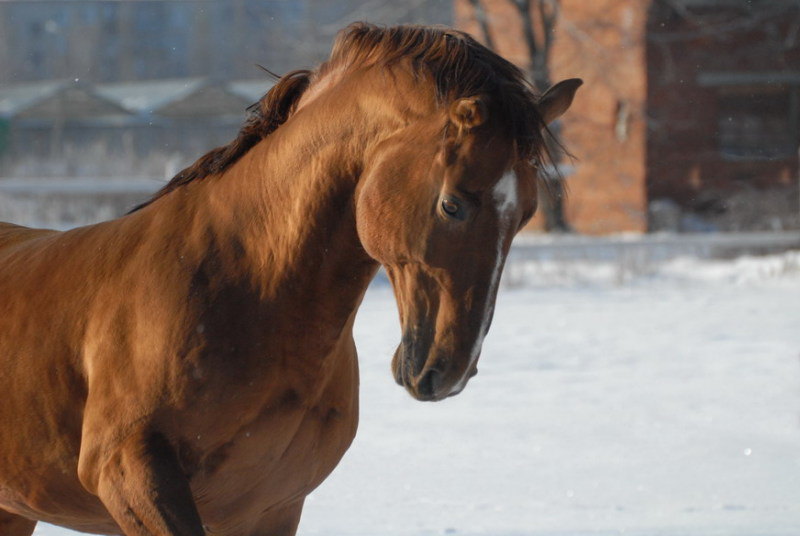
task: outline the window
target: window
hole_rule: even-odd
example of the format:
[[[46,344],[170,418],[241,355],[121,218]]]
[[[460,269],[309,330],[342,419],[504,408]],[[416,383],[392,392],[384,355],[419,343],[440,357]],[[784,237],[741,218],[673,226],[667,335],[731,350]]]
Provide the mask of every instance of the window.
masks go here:
[[[720,90],[718,104],[718,147],[723,156],[732,159],[778,159],[795,156],[798,150],[798,92],[796,86],[782,85],[752,86],[730,87]]]

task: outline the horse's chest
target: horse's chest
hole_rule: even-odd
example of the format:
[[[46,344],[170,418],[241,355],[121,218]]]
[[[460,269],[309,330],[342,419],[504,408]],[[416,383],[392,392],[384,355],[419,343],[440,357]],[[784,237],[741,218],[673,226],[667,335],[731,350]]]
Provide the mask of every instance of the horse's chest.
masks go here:
[[[184,444],[181,455],[192,475],[192,486],[203,520],[211,526],[236,522],[236,518],[244,519],[252,517],[269,505],[280,504],[304,497],[327,477],[339,461],[354,437],[357,423],[357,404],[354,398],[338,396],[325,396],[311,405],[290,393],[283,395],[280,402],[265,405],[255,418],[241,423],[234,432],[215,440],[213,447],[199,448],[204,438],[195,439],[194,445]]]

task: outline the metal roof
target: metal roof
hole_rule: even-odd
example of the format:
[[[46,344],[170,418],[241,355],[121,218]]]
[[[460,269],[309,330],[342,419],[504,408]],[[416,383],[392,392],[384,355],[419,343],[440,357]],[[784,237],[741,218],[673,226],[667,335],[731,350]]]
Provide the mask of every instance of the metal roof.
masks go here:
[[[247,106],[259,100],[274,84],[272,80],[264,79],[219,82],[204,78],[183,78],[109,83],[92,86],[85,83],[68,80],[44,81],[0,86],[0,117],[34,119],[61,117],[84,119],[111,116],[145,117],[159,115],[166,117],[177,117],[231,115],[241,115]]]
[[[92,117],[128,114],[127,110],[99,93],[92,87],[77,80],[55,80],[49,81],[0,86],[0,116],[33,118],[56,117]]]
[[[11,86],[0,86],[0,116],[11,117],[39,101],[55,94],[58,90],[64,86],[66,82],[62,79],[53,81],[19,84]]]
[[[172,103],[183,99],[199,90],[209,83],[205,78],[186,78],[184,79],[169,79],[101,84],[96,87],[97,93],[116,102],[121,106],[133,113],[151,114]]]

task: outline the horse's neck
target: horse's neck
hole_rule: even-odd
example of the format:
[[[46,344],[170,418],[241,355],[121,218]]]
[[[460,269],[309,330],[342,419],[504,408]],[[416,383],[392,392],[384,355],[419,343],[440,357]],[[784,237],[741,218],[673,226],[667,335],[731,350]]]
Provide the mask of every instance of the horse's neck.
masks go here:
[[[357,235],[353,199],[357,182],[356,163],[348,160],[352,152],[339,138],[322,139],[313,132],[305,139],[301,123],[279,130],[252,149],[223,176],[208,180],[207,203],[208,219],[213,222],[215,239],[219,244],[240,244],[242,264],[233,269],[245,271],[267,300],[291,302],[295,307],[317,307],[336,319],[355,310],[377,266],[364,252]]]

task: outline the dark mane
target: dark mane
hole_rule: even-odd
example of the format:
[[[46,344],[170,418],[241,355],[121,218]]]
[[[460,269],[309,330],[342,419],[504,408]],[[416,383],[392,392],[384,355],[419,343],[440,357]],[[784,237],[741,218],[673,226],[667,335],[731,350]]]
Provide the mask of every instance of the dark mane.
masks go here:
[[[336,68],[361,67],[371,65],[391,65],[404,60],[410,61],[414,75],[433,80],[437,99],[443,105],[460,98],[483,94],[491,94],[516,143],[519,158],[549,160],[542,132],[548,132],[536,106],[537,95],[519,68],[490,50],[465,33],[445,27],[409,26],[381,27],[366,23],[354,23],[339,32],[335,40],[330,58],[315,71],[299,70],[282,76],[266,95],[247,109],[249,116],[235,139],[227,145],[214,149],[177,174],[148,201],[136,207],[132,213],[187,183],[223,172],[262,139],[274,131],[289,118],[296,104],[310,83]]]
[[[299,98],[308,86],[310,79],[310,70],[297,70],[284,75],[276,83],[261,99],[247,108],[248,117],[235,139],[227,145],[216,148],[207,153],[190,166],[182,170],[148,200],[129,211],[135,212],[183,185],[224,171],[233,164],[262,139],[269,135],[287,120]]]
[[[495,105],[499,107],[505,124],[509,125],[520,157],[524,159],[547,156],[542,132],[547,130],[536,105],[538,96],[519,68],[478,42],[467,33],[445,27],[408,25],[385,28],[357,21],[339,33],[334,43],[330,59],[317,70],[321,76],[334,67],[374,65],[389,65],[409,59],[416,75],[434,80],[437,99],[444,105],[460,98],[484,94],[492,95]]]

